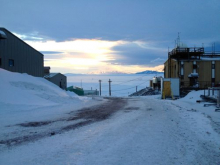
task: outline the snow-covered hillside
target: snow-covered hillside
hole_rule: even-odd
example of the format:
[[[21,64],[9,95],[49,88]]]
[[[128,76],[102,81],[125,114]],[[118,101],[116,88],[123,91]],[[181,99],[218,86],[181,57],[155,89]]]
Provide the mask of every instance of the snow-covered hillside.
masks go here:
[[[5,130],[5,124],[8,125],[14,124],[25,121],[40,120],[55,118],[66,112],[71,110],[75,110],[83,107],[95,104],[97,102],[87,97],[80,97],[76,95],[72,92],[67,92],[61,89],[54,84],[43,78],[35,77],[25,74],[11,72],[1,69],[0,70],[0,79],[1,77],[0,86],[0,117],[1,131]]]
[[[1,92],[0,97],[0,102],[3,103],[17,105],[38,105],[43,106],[56,105],[60,103],[75,102],[80,102],[79,97],[78,99],[76,95],[72,97],[66,93],[67,92],[63,90],[58,87],[52,83],[43,78],[34,77],[26,74],[15,73],[0,69],[0,78],[1,76],[0,89]]]

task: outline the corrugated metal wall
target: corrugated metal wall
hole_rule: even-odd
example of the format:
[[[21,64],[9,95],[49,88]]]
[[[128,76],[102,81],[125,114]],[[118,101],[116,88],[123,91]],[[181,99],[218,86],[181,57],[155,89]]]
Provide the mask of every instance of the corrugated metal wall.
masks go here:
[[[67,77],[64,75],[59,73],[49,79],[48,80],[55,84],[63,89],[65,89],[66,91],[67,85]]]
[[[43,77],[44,73],[43,67],[44,65],[44,59],[43,54],[42,54],[18,38],[10,32],[4,28],[0,28],[1,31],[4,31],[7,36],[7,39],[0,40],[0,48],[1,68],[14,72],[26,73],[37,77]],[[9,66],[9,59],[15,60],[14,61],[14,66]]]
[[[217,84],[220,83],[220,61],[215,61],[215,81]]]

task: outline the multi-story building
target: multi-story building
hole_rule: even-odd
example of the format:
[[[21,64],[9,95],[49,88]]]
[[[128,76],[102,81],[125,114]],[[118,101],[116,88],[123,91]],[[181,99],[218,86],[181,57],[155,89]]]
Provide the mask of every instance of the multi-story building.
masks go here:
[[[180,78],[180,86],[184,88],[193,88],[191,87],[198,88],[203,88],[212,87],[218,85],[220,82],[220,53],[213,52],[211,53],[205,53],[203,47],[192,47],[194,48],[186,47],[182,47],[178,46],[170,52],[168,52],[168,59],[164,64],[164,77],[167,78]]]

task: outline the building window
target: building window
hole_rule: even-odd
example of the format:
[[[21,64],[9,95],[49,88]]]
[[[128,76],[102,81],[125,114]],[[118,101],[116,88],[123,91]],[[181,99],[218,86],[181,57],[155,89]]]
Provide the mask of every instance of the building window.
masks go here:
[[[212,78],[212,82],[215,82],[215,78]]]
[[[193,69],[197,69],[197,65],[195,64],[193,64]]]
[[[215,64],[212,64],[212,69],[215,69]]]
[[[13,67],[14,65],[14,60],[13,59],[9,59],[9,67]]]
[[[184,75],[181,75],[181,79],[184,79]]]

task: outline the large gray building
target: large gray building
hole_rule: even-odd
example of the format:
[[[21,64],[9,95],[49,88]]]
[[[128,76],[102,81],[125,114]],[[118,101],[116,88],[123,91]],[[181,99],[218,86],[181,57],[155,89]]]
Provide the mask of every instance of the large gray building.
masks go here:
[[[39,52],[17,37],[5,28],[0,28],[0,68],[2,68],[9,71],[16,72],[25,73],[38,77],[43,77],[44,75],[44,55]]]

